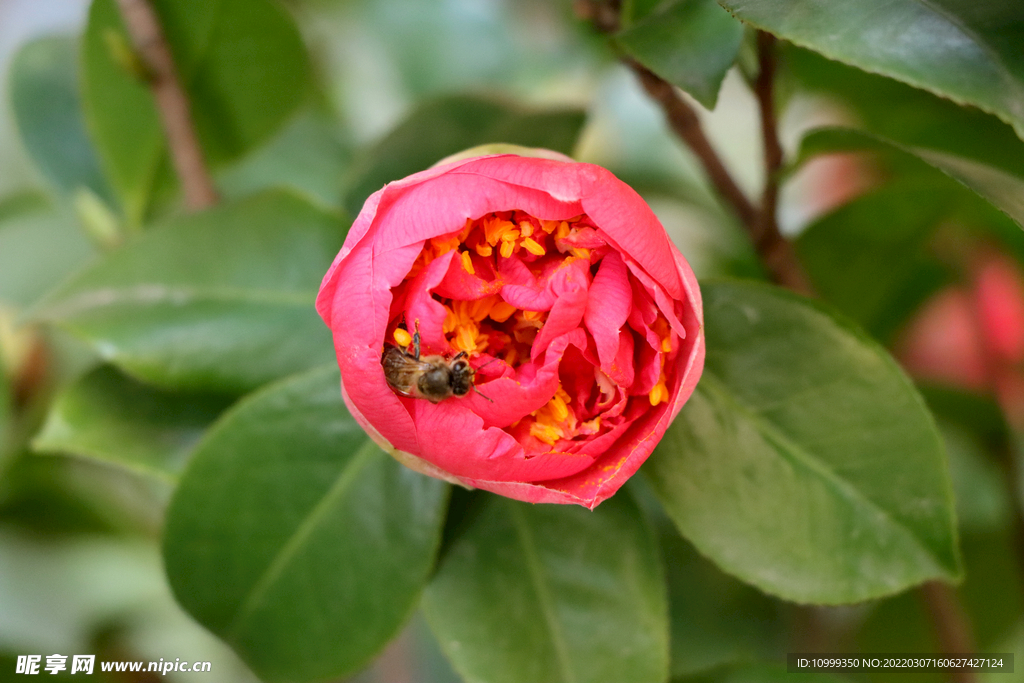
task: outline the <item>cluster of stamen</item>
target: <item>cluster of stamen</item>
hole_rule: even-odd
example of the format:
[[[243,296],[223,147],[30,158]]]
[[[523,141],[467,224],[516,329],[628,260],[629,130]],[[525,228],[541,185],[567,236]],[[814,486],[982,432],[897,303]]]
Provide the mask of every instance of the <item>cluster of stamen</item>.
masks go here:
[[[516,256],[536,275],[554,259],[567,263],[581,259],[590,262],[593,273],[602,255],[580,246],[575,238],[579,231],[596,228],[585,214],[563,221],[540,220],[519,210],[489,214],[476,220],[468,220],[460,232],[427,240],[406,278],[406,283],[414,278],[435,259],[457,249],[460,266],[467,274],[486,278],[491,274],[479,272],[482,267],[498,274],[501,260]],[[521,310],[503,300],[497,291],[474,300],[452,300],[433,295],[444,307],[446,315],[443,325],[444,337],[451,349],[473,356],[486,353],[514,370],[531,359],[532,344],[549,316],[547,311]],[[529,421],[528,434],[551,447],[559,441],[597,434],[603,428],[600,414],[584,419],[588,412],[559,384],[556,394],[543,406],[524,419]],[[661,370],[660,379],[648,396],[651,406],[667,401],[669,394],[664,366],[667,353],[672,350],[672,335],[666,320],[660,315],[652,327],[662,340]],[[408,322],[396,316],[390,326],[395,343],[406,348],[412,341]]]

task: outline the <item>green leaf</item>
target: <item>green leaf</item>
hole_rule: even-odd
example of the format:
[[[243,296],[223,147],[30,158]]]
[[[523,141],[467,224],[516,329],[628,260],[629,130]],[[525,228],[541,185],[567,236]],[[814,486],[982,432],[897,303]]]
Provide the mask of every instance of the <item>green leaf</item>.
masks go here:
[[[286,187],[307,196],[313,201],[334,208],[341,209],[341,190],[343,175],[347,169],[350,155],[334,129],[337,125],[326,117],[312,111],[303,111],[296,116],[269,142],[218,175],[218,184],[227,197],[241,197],[267,188]]]
[[[27,306],[35,302],[49,290],[94,256],[95,249],[78,227],[69,210],[62,206],[52,207],[32,199],[28,193],[16,195],[0,203],[0,302],[19,307]]]
[[[148,232],[71,280],[45,301],[37,315],[59,323],[91,344],[102,357],[142,380],[168,388],[229,392],[242,392],[281,376],[331,361],[334,355],[329,333],[312,306],[321,280],[341,245],[346,227],[337,216],[321,211],[295,196],[273,191],[196,215],[180,217],[161,227]]]
[[[826,59],[815,53],[783,44],[781,50],[787,73],[791,73],[802,88],[838,101],[853,112],[857,127],[872,134],[908,147],[932,150],[975,161],[1018,175],[1024,175],[1024,143],[1011,126],[973,107],[963,107],[943,98],[882,76],[869,73]]]
[[[63,193],[70,193],[83,185],[104,198],[109,198],[110,193],[85,129],[78,90],[77,74],[78,70],[77,41],[72,37],[53,36],[36,39],[24,45],[13,59],[9,76],[11,105],[23,144],[36,165],[50,182]]]
[[[888,354],[850,323],[837,318],[825,308],[778,289],[754,283],[716,282],[703,284],[708,355],[700,384],[644,469],[670,517],[697,549],[727,572],[770,593],[799,602],[846,603],[894,593],[929,579],[958,579],[960,570],[950,484],[939,434],[919,395]]]
[[[469,96],[456,95],[433,100],[421,105],[383,139],[363,152],[354,165],[350,175],[352,179],[345,194],[345,206],[353,215],[357,214],[366,198],[387,183],[425,169],[448,156],[468,148],[489,143],[507,143],[530,147],[541,147],[570,155],[584,122],[585,113],[578,109],[529,110],[504,102]]]
[[[993,0],[981,3],[970,0],[863,0],[855,3],[842,0],[791,0],[785,3],[769,0],[721,0],[721,4],[743,21],[836,60],[873,73],[882,74],[959,102],[978,106],[1013,125],[1020,136],[1024,137],[1024,53],[1019,49],[1024,40],[1024,5],[1016,0]]]
[[[840,151],[876,150],[890,148],[913,156],[953,178],[972,190],[1009,216],[1020,226],[1024,228],[1024,166],[1017,172],[1010,172],[986,163],[936,150],[905,145],[870,134],[844,128],[826,128],[813,131],[804,138],[801,149],[801,157]]]
[[[181,471],[189,454],[205,430],[230,403],[232,398],[219,395],[170,392],[137,382],[108,365],[103,364],[62,391],[52,402],[45,423],[31,444],[36,451],[74,454],[127,468],[134,471],[174,480]]]
[[[713,0],[670,0],[617,34],[614,40],[632,57],[662,78],[680,87],[709,109],[714,109],[723,79],[737,57],[744,33],[742,24],[734,19]]]
[[[928,249],[929,239],[940,224],[951,217],[967,192],[956,186],[940,176],[937,183],[930,179],[892,182],[853,200],[821,218],[800,234],[795,243],[797,253],[817,293],[885,343],[927,297],[951,278],[946,268]]]
[[[270,681],[308,681],[342,677],[364,666],[395,634],[414,610],[437,550],[449,487],[404,468],[374,445],[347,412],[340,396],[338,372],[332,366],[287,379],[244,399],[213,427],[194,454],[168,509],[163,551],[169,580],[178,601],[202,624],[229,643],[262,679]]]
[[[296,26],[286,12],[270,0],[158,0],[153,3],[172,52],[178,74],[189,96],[192,116],[207,161],[214,166],[238,157],[271,135],[306,96],[309,76],[308,60]],[[116,59],[110,45],[131,46],[114,0],[95,0],[91,7],[83,45],[83,95],[88,123],[108,174],[123,203],[129,219],[138,224],[144,221],[154,200],[172,184],[165,139],[149,88]]]
[[[621,493],[592,512],[572,506],[530,505],[488,495],[476,496],[465,526],[451,542],[424,597],[424,610],[438,641],[458,672],[467,680],[494,683],[659,683],[668,677],[668,621],[663,579],[655,542],[637,506]]]

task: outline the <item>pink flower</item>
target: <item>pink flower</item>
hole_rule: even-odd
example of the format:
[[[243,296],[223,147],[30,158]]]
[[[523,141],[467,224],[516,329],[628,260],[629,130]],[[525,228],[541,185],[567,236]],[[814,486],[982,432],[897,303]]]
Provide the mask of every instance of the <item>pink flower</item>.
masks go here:
[[[694,274],[644,200],[607,170],[546,152],[547,159],[504,154],[447,163],[389,184],[368,198],[322,284],[316,308],[332,331],[342,378],[342,394],[352,414],[377,443],[407,466],[429,475],[529,502],[574,503],[592,508],[611,495],[642,465],[692,392],[701,374],[704,357],[701,298]],[[451,361],[461,351],[475,370],[475,389],[437,402],[398,394],[385,377],[381,356],[392,344],[414,355],[409,339],[418,327],[422,359],[432,354]]]

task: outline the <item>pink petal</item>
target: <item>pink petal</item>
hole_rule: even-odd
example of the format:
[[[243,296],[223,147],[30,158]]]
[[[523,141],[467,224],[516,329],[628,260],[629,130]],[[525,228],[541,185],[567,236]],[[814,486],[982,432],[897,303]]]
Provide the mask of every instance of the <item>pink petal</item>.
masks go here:
[[[621,329],[626,322],[632,307],[632,293],[628,280],[626,266],[619,254],[612,251],[604,258],[590,288],[590,293],[584,318],[585,325],[595,341],[602,368],[607,373],[611,375],[609,368],[619,354]]]
[[[589,169],[584,175],[588,182],[584,183],[583,209],[600,229],[599,233],[612,245],[635,261],[663,287],[673,299],[684,299],[684,291],[675,260],[678,251],[669,239],[662,225],[650,208],[636,192],[604,168],[585,164]]]

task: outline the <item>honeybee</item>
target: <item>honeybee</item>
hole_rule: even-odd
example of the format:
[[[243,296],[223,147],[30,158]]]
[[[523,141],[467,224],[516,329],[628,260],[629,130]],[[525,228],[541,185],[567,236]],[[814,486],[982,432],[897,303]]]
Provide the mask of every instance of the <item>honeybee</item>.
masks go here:
[[[448,360],[441,355],[420,356],[420,341],[418,329],[413,336],[412,348],[414,353],[409,353],[409,347],[403,348],[389,344],[385,347],[381,361],[387,383],[397,393],[406,397],[426,399],[435,404],[451,396],[462,397],[476,389],[474,384],[475,370],[471,367],[464,351],[460,352]],[[490,401],[490,399],[477,391],[481,396]]]

